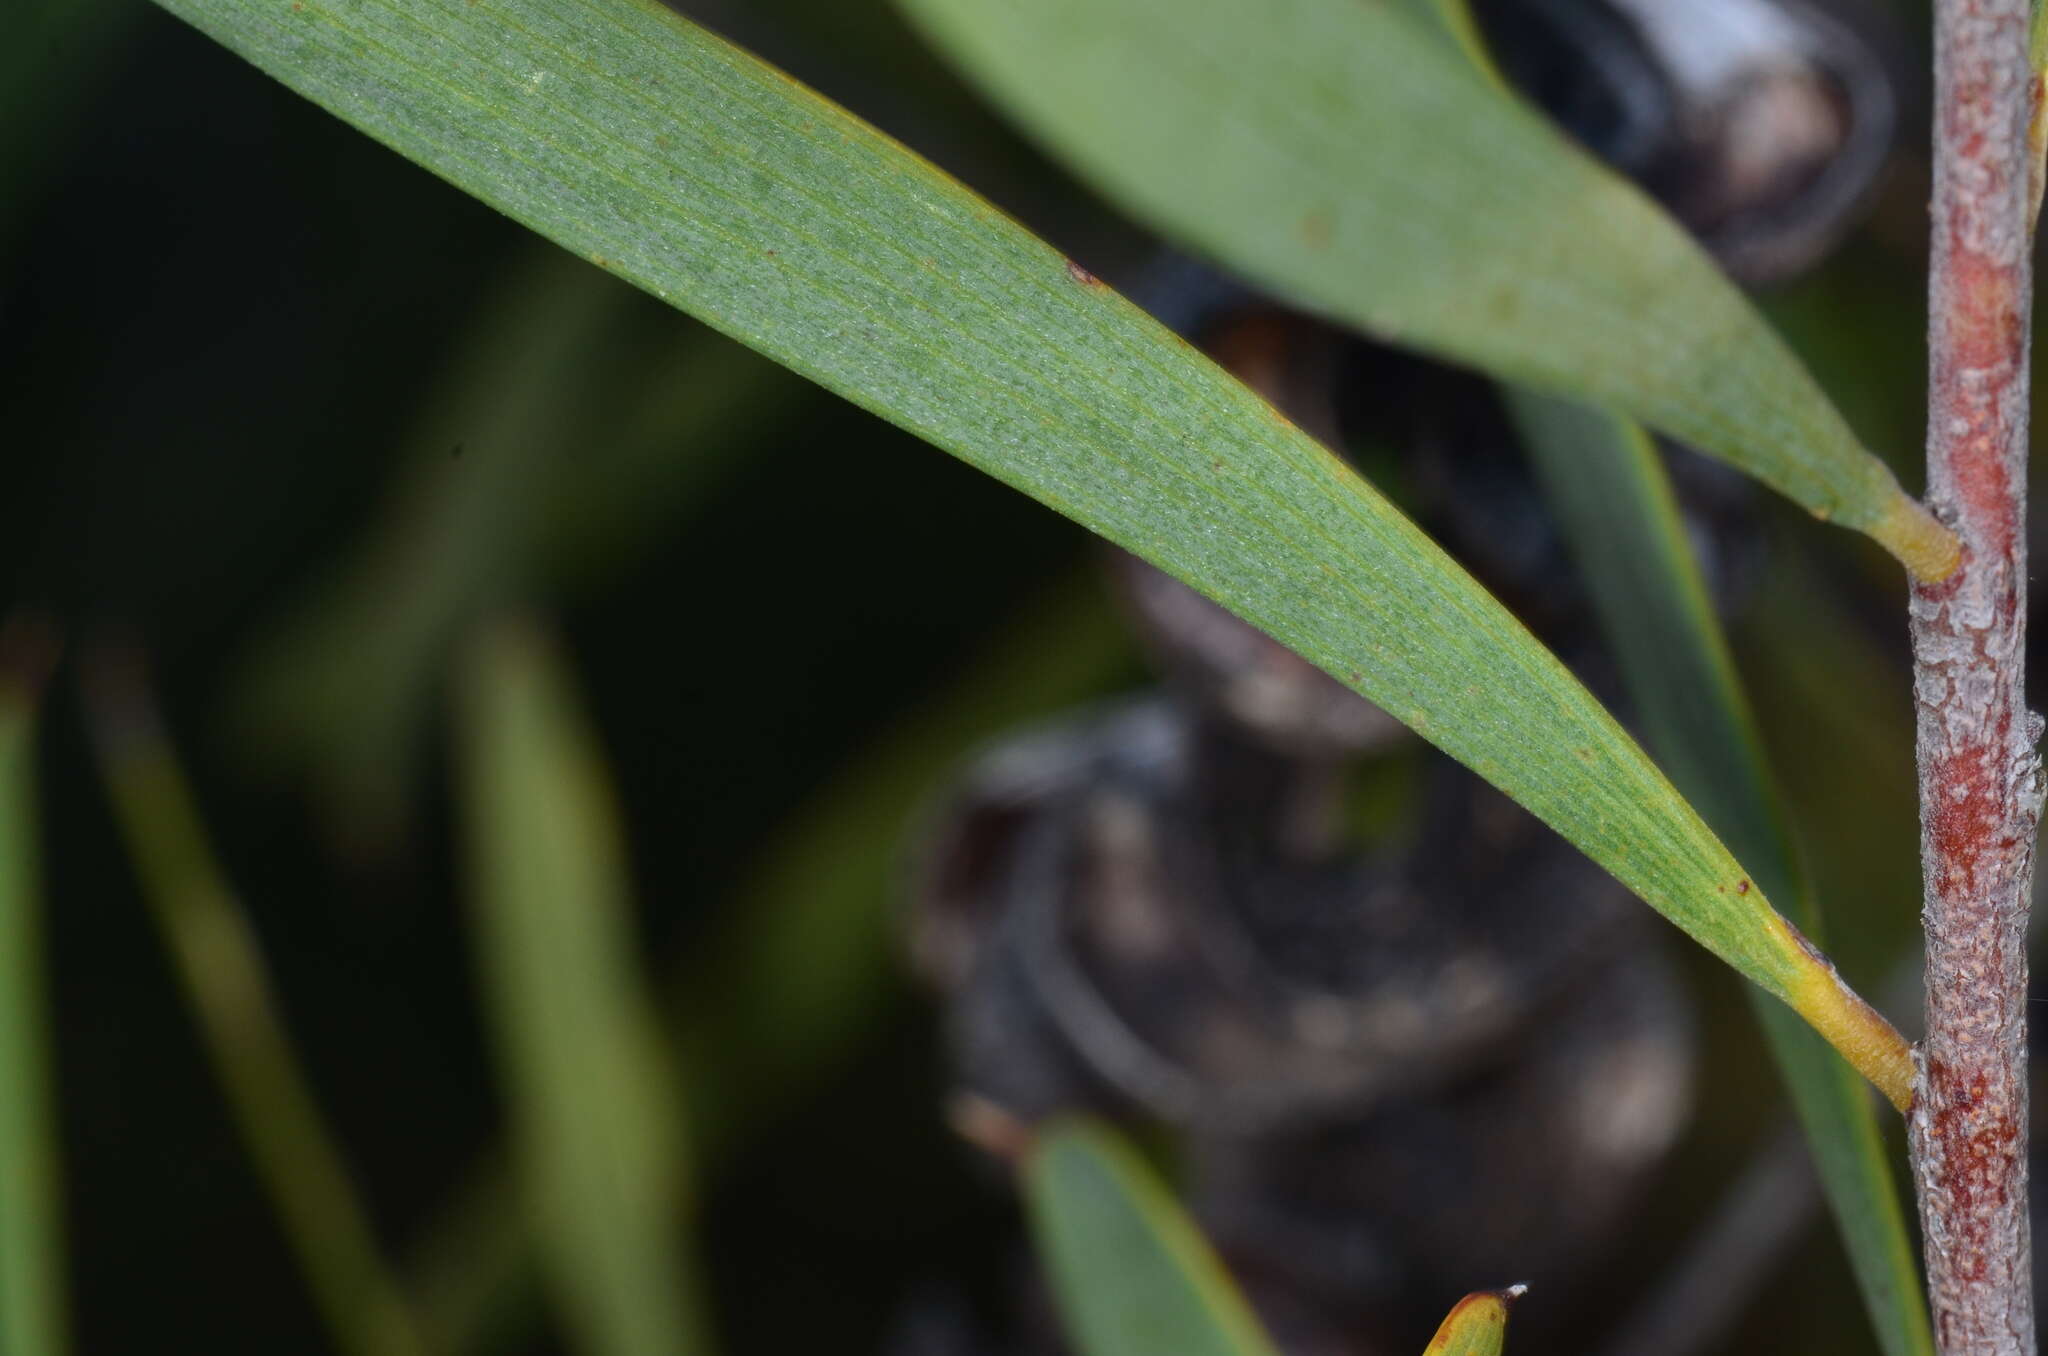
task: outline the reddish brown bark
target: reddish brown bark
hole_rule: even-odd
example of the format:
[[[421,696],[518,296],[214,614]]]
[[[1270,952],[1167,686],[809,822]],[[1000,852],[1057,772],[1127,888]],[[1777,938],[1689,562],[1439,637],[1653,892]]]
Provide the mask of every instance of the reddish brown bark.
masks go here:
[[[2040,802],[2037,721],[2024,701],[2025,501],[2028,330],[2030,313],[2028,132],[2031,110],[2027,0],[1938,0],[1936,8],[1936,115],[1930,325],[1929,505],[1964,544],[1960,567],[1941,583],[1916,582],[1912,598],[1927,934],[1927,1032],[1910,1131],[1936,1337],[1943,1356],[2031,1356],[2035,1349],[2027,1204],[2026,929],[2033,846]]]

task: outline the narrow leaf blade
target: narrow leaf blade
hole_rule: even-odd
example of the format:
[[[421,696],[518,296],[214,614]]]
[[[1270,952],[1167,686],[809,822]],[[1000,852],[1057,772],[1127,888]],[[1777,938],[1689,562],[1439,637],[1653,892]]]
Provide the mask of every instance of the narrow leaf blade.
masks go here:
[[[778,829],[720,913],[729,921],[680,956],[665,990],[668,1025],[688,1087],[691,1161],[704,1176],[809,1088],[829,1079],[876,1033],[903,998],[897,957],[903,834],[965,747],[1115,689],[1136,665],[1127,629],[1091,569],[1063,578],[1009,625],[959,675],[854,757]],[[474,1347],[477,1333],[527,1282],[534,1241],[530,1223],[509,1206],[510,1174],[492,1157],[472,1167],[469,1182],[427,1234],[416,1269],[424,1312],[452,1350]]]
[[[1821,937],[1819,908],[1796,860],[1752,718],[1657,452],[1639,428],[1610,414],[1512,391],[1507,401],[1579,563],[1644,724],[1646,736],[1675,780],[1809,936]],[[1899,1192],[1864,1084],[1828,1046],[1776,1004],[1758,1002],[1756,1011],[1791,1095],[1881,1346],[1888,1356],[1931,1356],[1934,1346]]]
[[[194,792],[159,712],[142,658],[131,651],[102,647],[85,662],[91,731],[116,820],[158,933],[182,987],[238,1128],[337,1347],[351,1356],[417,1356],[425,1349],[402,1289],[386,1263],[343,1156],[289,1033],[258,938],[214,854]]]
[[[463,625],[520,587],[563,592],[612,567],[671,525],[739,452],[775,436],[776,420],[812,393],[788,373],[696,326],[675,326],[659,345],[637,348],[629,322],[646,301],[600,272],[536,240],[533,257],[511,267],[444,365],[444,376],[424,402],[427,414],[408,435],[388,503],[357,545],[330,567],[243,668],[234,707],[249,755],[275,767],[303,760],[334,828],[355,852],[390,847],[409,824],[426,717]]]
[[[160,0],[283,80],[461,186],[647,289],[1053,507],[1191,584],[1338,677],[1505,790],[1723,959],[1798,1010],[1900,1104],[1908,1097],[1912,1071],[1904,1044],[1778,917],[1731,856],[1605,711],[1504,609],[1337,458],[1140,311],[922,160],[759,62],[647,0],[293,0]]]
[[[1039,1134],[1028,1153],[1024,1171],[1026,1200],[1038,1248],[1048,1267],[1056,1300],[1067,1328],[1083,1356],[1276,1356],[1276,1350],[1200,1233],[1163,1184],[1127,1145],[1105,1128],[1077,1121],[1052,1123]]]
[[[40,834],[34,762],[41,661],[31,650],[43,648],[24,623],[0,632],[0,1203],[0,1337],[0,1350],[22,1356],[59,1356],[68,1349],[59,1141],[53,1097],[39,861]],[[21,651],[27,663],[9,663],[9,650]]]
[[[1858,441],[1791,352],[1700,248],[1647,198],[1485,82],[1460,44],[1447,44],[1407,7],[1345,0],[1276,0],[1251,7],[1231,0],[901,0],[936,41],[1047,146],[1139,219],[1221,260],[1263,287],[1389,340],[1445,355],[1520,384],[1593,398],[1744,468],[1817,514],[1874,535],[1919,575],[1940,578],[1954,567],[1956,544]]]
[[[464,689],[463,750],[476,935],[490,1015],[513,1102],[515,1150],[551,1280],[581,1347],[600,1356],[670,1356],[703,1349],[678,1220],[681,1126],[654,1013],[633,961],[622,845],[603,770],[560,670],[540,636],[522,626],[489,631],[476,650]]]

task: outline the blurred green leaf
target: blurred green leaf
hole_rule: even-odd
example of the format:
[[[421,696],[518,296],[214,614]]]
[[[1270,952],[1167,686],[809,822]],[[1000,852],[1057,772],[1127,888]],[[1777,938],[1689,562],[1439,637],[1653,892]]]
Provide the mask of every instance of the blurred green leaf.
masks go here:
[[[1064,0],[901,0],[945,49],[1049,147],[1140,219],[1224,262],[1274,293],[1388,340],[1446,355],[1514,382],[1601,401],[1744,468],[1819,515],[1872,534],[1919,574],[1940,577],[1954,566],[1956,543],[1861,445],[1793,355],[1697,244],[1645,196],[1477,75],[1465,50],[1469,21],[1454,48],[1405,7],[1344,0]]]
[[[139,657],[104,649],[91,658],[88,674],[92,732],[116,818],[155,924],[198,1022],[201,1037],[262,1183],[275,1205],[322,1315],[341,1348],[358,1356],[405,1356],[423,1349],[401,1292],[378,1252],[378,1243],[284,1025],[257,939],[213,856],[192,791],[158,715]]]
[[[1668,782],[1581,686],[1507,612],[1347,466],[1170,333],[937,170],[798,84],[647,0],[412,0],[293,0],[160,0],[288,84],[523,222],[1039,499],[1187,581],[1361,692],[1515,797],[1723,959],[1796,1008],[1901,1105],[1912,1080],[1905,1043],[1801,944]],[[1812,389],[1775,347],[1758,374]],[[1731,400],[1745,389],[1710,367],[1687,375]],[[1215,16],[1207,1],[1168,18],[1174,35]],[[1356,34],[1337,24],[1337,51],[1356,58]],[[1852,448],[1841,465],[1888,473]],[[1286,0],[1273,19],[1299,18],[1302,0]]]
[[[579,586],[628,559],[740,453],[773,437],[781,420],[812,390],[758,356],[694,326],[671,325],[660,343],[642,344],[630,320],[637,293],[542,243],[481,310],[467,343],[454,355],[407,443],[389,500],[361,541],[308,590],[308,596],[243,666],[235,706],[246,746],[272,765],[305,759],[329,821],[351,850],[375,852],[398,838],[410,817],[420,763],[422,725],[460,628],[509,598]]]
[[[678,959],[667,992],[668,1021],[691,1092],[688,1111],[694,1159],[711,1175],[753,1128],[771,1122],[876,1036],[907,993],[896,952],[905,840],[920,808],[973,744],[1082,700],[1100,696],[1137,667],[1131,641],[1099,580],[1090,572],[1061,580],[1008,623],[958,677],[924,699],[806,801],[772,836],[756,867],[717,911],[725,923]],[[466,1349],[517,1293],[531,1236],[509,1205],[508,1172],[494,1155],[476,1166],[424,1239],[415,1268],[424,1313],[451,1348]]]
[[[1056,1300],[1069,1334],[1084,1356],[1274,1356],[1276,1350],[1211,1249],[1169,1191],[1127,1145],[1106,1128],[1087,1122],[1052,1122],[1035,1137],[1024,1164],[1025,1194],[1034,1236],[1049,1271]]]
[[[39,862],[40,835],[35,768],[37,714],[44,644],[24,622],[0,631],[0,1204],[0,1350],[15,1356],[60,1356],[68,1347],[59,1133],[54,1105],[46,974],[49,962],[43,939]],[[7,651],[22,650],[20,663]]]
[[[1508,392],[1505,397],[1576,557],[1641,718],[1647,741],[1678,785],[1810,937],[1821,939],[1819,906],[1798,864],[1751,714],[1686,536],[1684,521],[1655,448],[1639,426],[1609,414],[1527,393]],[[1822,1040],[1779,1005],[1756,1000],[1756,1011],[1793,1099],[1880,1343],[1889,1356],[1931,1356],[1933,1344],[1915,1257],[1879,1125],[1863,1082]]]
[[[1102,694],[1139,669],[1124,620],[1092,571],[1062,580],[1006,624],[957,679],[918,704],[774,834],[760,862],[723,913],[728,922],[678,968],[673,1026],[706,1067],[717,1067],[716,1095],[701,1109],[706,1134],[724,1142],[772,1115],[803,1085],[839,1063],[903,998],[899,929],[905,857],[916,850],[917,817],[969,749],[1022,724]]]
[[[1467,1296],[1454,1306],[1425,1350],[1424,1356],[1499,1356],[1503,1352],[1510,1305],[1523,1291],[1517,1286],[1503,1291],[1477,1292]]]
[[[466,674],[462,695],[464,778],[477,943],[489,1013],[512,1099],[514,1151],[549,1275],[581,1347],[600,1356],[667,1356],[706,1349],[690,1268],[676,1220],[682,1191],[682,1134],[674,1087],[654,1011],[635,964],[622,843],[606,777],[557,660],[535,631],[508,623],[485,632]]]
[[[1914,965],[1921,952],[1919,827],[1912,704],[1897,697],[1910,686],[1910,661],[1892,619],[1856,606],[1844,592],[1839,555],[1823,564],[1797,534],[1778,533],[1770,545],[1770,578],[1744,613],[1741,659],[1787,803],[1797,807],[1800,838],[1818,898],[1859,902],[1852,925],[1830,934],[1835,949],[1853,958],[1855,975],[1889,975],[1900,964]],[[1909,1008],[1920,989],[1916,979],[1905,990]]]
[[[419,768],[418,730],[460,627],[517,590],[525,574],[538,503],[549,487],[548,463],[602,440],[590,428],[605,408],[597,390],[618,356],[607,342],[631,293],[552,249],[514,271],[480,317],[473,340],[453,358],[404,452],[390,503],[360,544],[327,569],[289,620],[246,665],[235,705],[252,751],[273,764],[306,759],[326,814],[358,850],[389,841],[406,821]]]

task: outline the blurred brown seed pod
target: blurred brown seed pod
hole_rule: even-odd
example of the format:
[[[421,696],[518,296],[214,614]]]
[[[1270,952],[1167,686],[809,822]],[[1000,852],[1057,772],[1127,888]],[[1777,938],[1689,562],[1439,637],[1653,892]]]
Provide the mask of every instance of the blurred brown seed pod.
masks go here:
[[[1737,278],[1750,283],[1778,282],[1807,268],[1840,238],[1878,181],[1892,147],[1898,119],[1897,39],[1888,15],[1866,0],[1486,0],[1477,7],[1496,57],[1506,76],[1580,141],[1657,196]]]
[[[1294,852],[1278,819],[1243,812],[1247,781],[1278,805],[1286,771],[1170,702],[1145,700],[1018,739],[988,754],[949,796],[926,843],[912,937],[923,971],[949,994],[949,1023],[962,1090],[1025,1121],[1078,1105],[1236,1134],[1313,1124],[1439,1085],[1519,1036],[1532,1016],[1640,937],[1627,893],[1491,788],[1451,762],[1430,754],[1416,833],[1379,851]]]

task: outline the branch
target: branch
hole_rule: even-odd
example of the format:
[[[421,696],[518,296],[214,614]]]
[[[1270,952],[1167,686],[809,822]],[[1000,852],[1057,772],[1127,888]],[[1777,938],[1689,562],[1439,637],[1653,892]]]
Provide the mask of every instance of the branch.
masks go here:
[[[1912,594],[1927,942],[1927,1030],[1910,1133],[1937,1341],[1944,1356],[2032,1356],[2035,1346],[2027,1202],[2026,933],[2032,853],[2039,807],[2038,722],[2024,703],[2025,497],[2032,103],[2028,0],[1936,0],[1935,170],[1930,297],[1929,505],[1964,543],[1959,569],[1938,583],[1916,581]]]

